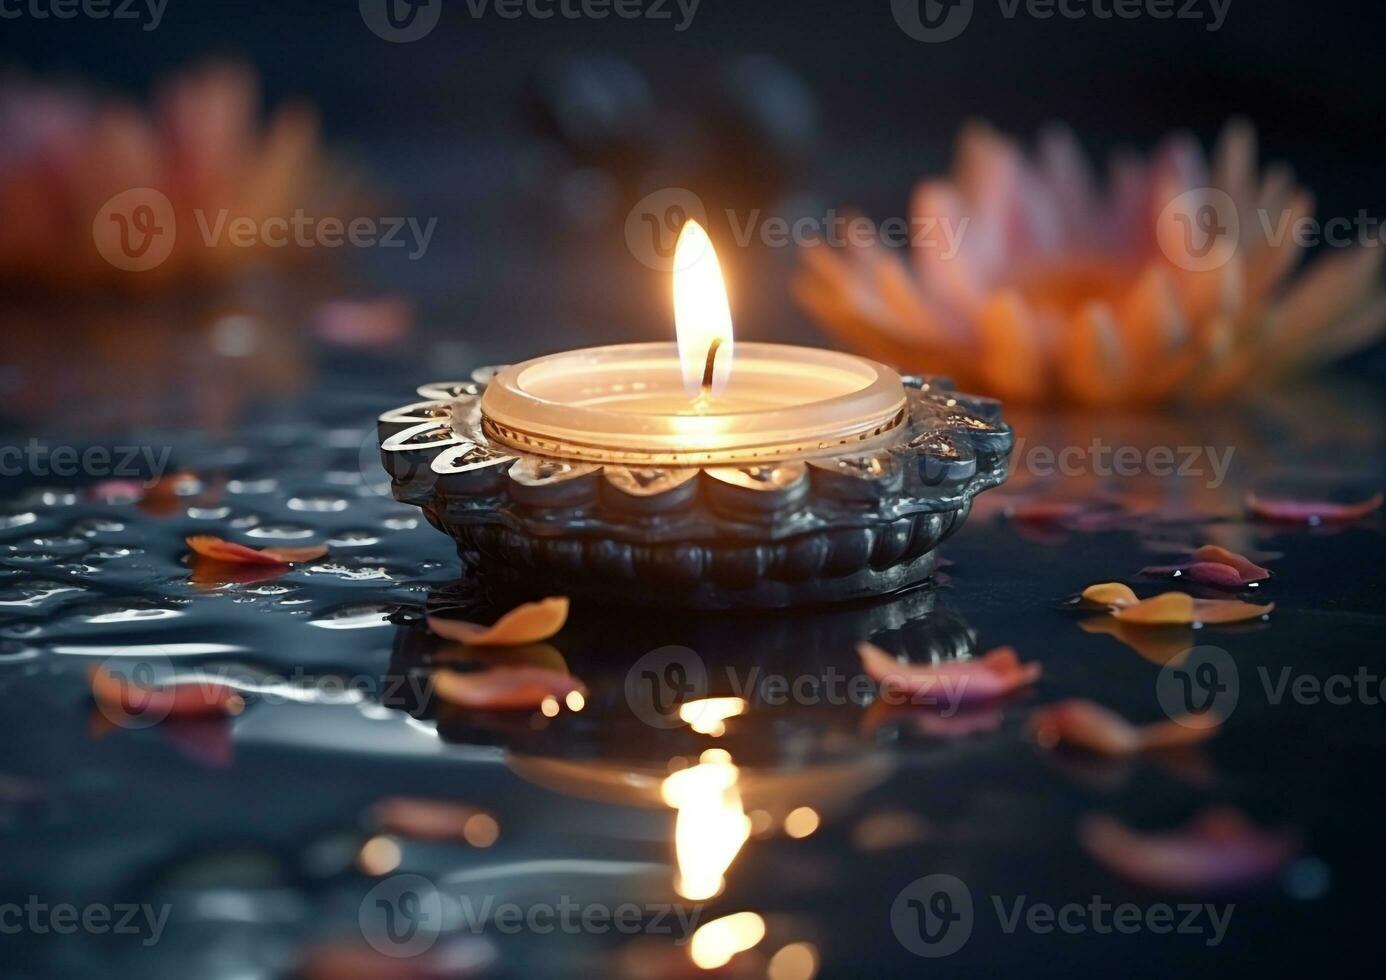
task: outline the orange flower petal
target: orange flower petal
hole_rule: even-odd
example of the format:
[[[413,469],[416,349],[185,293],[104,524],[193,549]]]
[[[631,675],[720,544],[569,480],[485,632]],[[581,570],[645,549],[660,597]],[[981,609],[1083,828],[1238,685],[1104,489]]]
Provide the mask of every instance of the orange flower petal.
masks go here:
[[[1148,625],[1172,625],[1191,624],[1194,620],[1194,599],[1185,593],[1171,592],[1146,599],[1129,606],[1114,610],[1111,615],[1124,622]]]
[[[550,597],[539,602],[523,604],[502,616],[493,626],[487,627],[458,620],[435,617],[428,617],[429,628],[436,634],[447,639],[472,645],[501,646],[518,646],[538,643],[550,638],[560,631],[566,622],[570,602],[567,597]]]
[[[1229,550],[1216,545],[1204,545],[1195,550],[1191,556],[1194,563],[1217,563],[1232,567],[1238,571],[1244,583],[1263,581],[1271,576],[1270,570],[1256,564],[1247,558]]]
[[[1241,622],[1259,618],[1272,612],[1275,607],[1273,603],[1262,606],[1234,600],[1196,600],[1194,614],[1196,623],[1217,624]]]
[[[197,535],[186,538],[186,542],[193,552],[211,560],[234,564],[282,565],[310,561],[324,556],[329,552],[325,545],[299,548],[271,548],[258,550],[211,535]]]
[[[1139,600],[1135,593],[1127,585],[1120,583],[1102,583],[1085,588],[1081,595],[1082,599],[1097,605],[1119,607],[1136,604]]]
[[[1220,726],[1183,718],[1145,726],[1135,726],[1113,712],[1091,701],[1069,700],[1035,711],[1030,724],[1031,737],[1042,747],[1068,746],[1115,758],[1133,755],[1145,751],[1185,747],[1205,741],[1216,733]]]
[[[131,717],[149,715],[162,719],[237,714],[246,706],[243,697],[235,688],[220,683],[203,681],[155,686],[142,685],[98,666],[88,672],[93,697],[108,716],[114,713]]]
[[[864,669],[880,686],[883,699],[906,698],[912,704],[932,706],[949,706],[998,698],[1036,681],[1042,672],[1038,663],[1021,664],[1014,650],[1008,647],[999,648],[972,660],[949,661],[941,664],[912,664],[902,662],[873,644],[862,642],[857,647]]]
[[[1247,498],[1247,507],[1254,516],[1272,521],[1311,523],[1357,520],[1381,508],[1384,498],[1379,492],[1369,499],[1359,503],[1347,504],[1325,501],[1308,501],[1277,499],[1262,499],[1251,493]]]
[[[1132,830],[1106,815],[1087,818],[1080,828],[1080,843],[1095,860],[1119,875],[1144,886],[1168,891],[1194,893],[1235,889],[1263,881],[1279,873],[1293,859],[1298,847],[1292,834],[1264,831],[1254,826],[1240,812],[1225,808],[1207,811],[1183,829],[1161,833],[1148,833]]]
[[[504,667],[468,673],[445,670],[436,672],[433,677],[436,692],[442,700],[467,708],[491,710],[532,710],[540,707],[546,698],[552,697],[562,701],[571,691],[586,695],[586,688],[581,681],[565,673],[534,667]]]
[[[1159,666],[1165,666],[1188,652],[1194,644],[1193,631],[1191,627],[1183,625],[1165,626],[1147,626],[1125,623],[1104,615],[1080,622],[1079,626],[1085,633],[1109,635],[1131,648],[1148,661]]]

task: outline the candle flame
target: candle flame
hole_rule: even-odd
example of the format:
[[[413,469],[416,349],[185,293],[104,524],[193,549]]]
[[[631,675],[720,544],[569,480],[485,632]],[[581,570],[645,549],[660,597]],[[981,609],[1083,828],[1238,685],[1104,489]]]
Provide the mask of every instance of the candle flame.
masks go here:
[[[662,782],[661,791],[664,802],[677,811],[675,826],[675,849],[679,872],[674,889],[684,898],[699,902],[714,897],[723,889],[724,876],[750,835],[750,822],[746,815],[738,788],[739,772],[728,753],[720,750],[706,750],[696,765],[671,774]]]
[[[714,246],[706,232],[698,222],[689,219],[683,226],[675,248],[673,286],[675,321],[680,363],[685,390],[692,396],[703,394],[720,395],[728,382],[733,358],[732,325],[725,285]]]

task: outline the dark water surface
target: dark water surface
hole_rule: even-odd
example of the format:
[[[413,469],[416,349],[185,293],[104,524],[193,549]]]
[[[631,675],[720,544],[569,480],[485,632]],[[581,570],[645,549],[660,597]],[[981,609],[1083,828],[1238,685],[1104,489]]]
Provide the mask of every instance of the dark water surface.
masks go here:
[[[190,474],[140,499],[96,477],[9,479],[0,508],[0,899],[22,906],[147,906],[128,935],[47,927],[3,936],[6,976],[236,978],[283,976],[695,976],[719,957],[716,929],[690,948],[687,931],[739,912],[725,930],[761,940],[727,968],[735,975],[795,978],[903,973],[1060,974],[1219,975],[1238,965],[1279,973],[1371,940],[1361,931],[1379,890],[1382,648],[1386,545],[1379,516],[1340,527],[1295,528],[1246,522],[1241,501],[1247,489],[1348,496],[1382,486],[1381,408],[1369,391],[1300,392],[1240,410],[1182,419],[1016,418],[1022,448],[1105,445],[1235,448],[1227,475],[1103,477],[1094,467],[1046,480],[1027,455],[1009,487],[988,496],[943,553],[951,564],[933,587],[870,604],[757,616],[661,616],[580,606],[552,643],[522,654],[538,664],[564,663],[590,690],[580,709],[502,714],[442,709],[427,696],[428,667],[449,653],[419,623],[425,608],[458,608],[477,622],[496,617],[459,571],[451,543],[387,494],[372,440],[375,413],[413,400],[412,388],[506,356],[504,336],[460,347],[441,330],[392,355],[335,348],[234,316],[181,335],[175,312],[130,329],[127,350],[45,368],[48,346],[6,371],[9,444],[170,448],[167,471]],[[1164,662],[1194,643],[1230,653],[1238,699],[1222,734],[1192,755],[1111,763],[1042,752],[1025,737],[1026,717],[1038,704],[1089,697],[1140,723],[1164,718],[1156,690]],[[1224,895],[1169,894],[1120,879],[1079,846],[1080,820],[1104,812],[1139,830],[1174,829],[1215,803],[1236,806],[1260,827],[1293,832],[1299,856],[1263,884]],[[1277,604],[1269,619],[1137,645],[1083,627],[1066,600],[1093,581],[1126,580],[1148,595],[1162,584],[1136,574],[1206,540],[1277,560],[1255,599]],[[869,705],[853,645],[865,638],[913,660],[956,658],[1008,644],[1045,668],[1040,684],[1000,706],[958,715]],[[86,671],[107,660],[234,682],[248,704],[233,718],[120,728],[93,707]],[[1113,933],[1084,918],[1076,931],[1007,922],[1015,906],[1232,904],[1225,930]],[[917,958],[900,931],[918,918],[901,891],[930,874],[954,875],[972,898],[971,937],[946,959]],[[210,532],[259,547],[328,543],[329,557],[256,582],[191,565],[183,538]],[[1075,501],[1114,501],[1140,516],[1075,530],[1008,520],[1006,504],[1052,492]],[[707,695],[746,699],[718,736],[658,713],[684,677],[670,666],[705,670]],[[1374,676],[1339,704],[1275,692],[1290,677]],[[403,797],[414,822],[382,817],[377,803]],[[725,887],[701,898],[699,880],[726,864]]]

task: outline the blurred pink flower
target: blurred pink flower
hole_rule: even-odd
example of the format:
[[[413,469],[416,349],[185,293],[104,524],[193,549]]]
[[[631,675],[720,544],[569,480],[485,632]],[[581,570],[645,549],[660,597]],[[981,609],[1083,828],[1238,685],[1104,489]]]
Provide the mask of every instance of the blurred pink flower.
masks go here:
[[[141,291],[186,281],[225,278],[250,259],[289,259],[298,249],[237,246],[224,234],[210,244],[200,225],[214,227],[220,214],[261,222],[270,217],[291,217],[297,208],[318,218],[339,213],[353,195],[349,179],[334,170],[321,152],[315,111],[304,105],[283,106],[262,124],[256,75],[248,66],[220,63],[203,66],[171,79],[159,89],[149,110],[77,88],[46,85],[17,75],[0,78],[0,238],[0,285],[27,288],[117,288]],[[167,256],[145,271],[125,270],[107,259],[104,227],[97,219],[115,196],[138,189],[167,198],[177,223]]]
[[[807,247],[794,291],[802,306],[827,329],[871,355],[917,371],[953,375],[962,386],[1017,401],[1106,405],[1211,399],[1234,393],[1249,379],[1270,380],[1295,368],[1326,362],[1372,343],[1386,324],[1386,297],[1378,278],[1382,249],[1355,245],[1320,260],[1302,277],[1292,275],[1303,250],[1293,230],[1313,213],[1311,197],[1281,164],[1259,171],[1254,128],[1237,120],[1226,126],[1210,163],[1191,136],[1170,136],[1150,160],[1118,155],[1102,190],[1072,132],[1059,127],[1042,134],[1034,156],[983,124],[972,125],[960,136],[952,178],[923,181],[911,199],[910,247],[902,253],[874,240],[818,243]]]

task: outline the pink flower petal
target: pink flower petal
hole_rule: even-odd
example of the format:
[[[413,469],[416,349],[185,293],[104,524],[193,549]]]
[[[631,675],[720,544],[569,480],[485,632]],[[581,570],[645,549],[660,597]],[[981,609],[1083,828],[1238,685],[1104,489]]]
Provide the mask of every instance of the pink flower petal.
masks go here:
[[[934,706],[953,706],[998,698],[1037,681],[1042,669],[1038,663],[1021,664],[1014,650],[1008,647],[999,648],[973,660],[948,661],[940,664],[905,664],[872,644],[863,641],[857,647],[864,669],[880,686],[882,699],[889,703],[907,703]]]
[[[1206,811],[1183,829],[1161,833],[1146,833],[1130,829],[1108,816],[1087,817],[1080,829],[1080,843],[1093,858],[1115,873],[1138,884],[1166,891],[1195,893],[1236,889],[1267,880],[1281,871],[1297,853],[1297,843],[1289,833],[1264,831],[1251,824],[1239,811],[1224,808]]]
[[[1253,516],[1274,521],[1308,523],[1350,521],[1364,517],[1380,508],[1383,503],[1383,494],[1378,493],[1369,499],[1358,503],[1348,504],[1326,501],[1314,501],[1262,498],[1252,494],[1247,496],[1247,507]]]
[[[488,710],[531,710],[539,708],[547,698],[565,699],[572,692],[586,695],[585,685],[575,677],[554,670],[532,667],[500,667],[492,669],[467,673],[445,670],[434,672],[433,679],[436,692],[441,700],[466,708]]]

